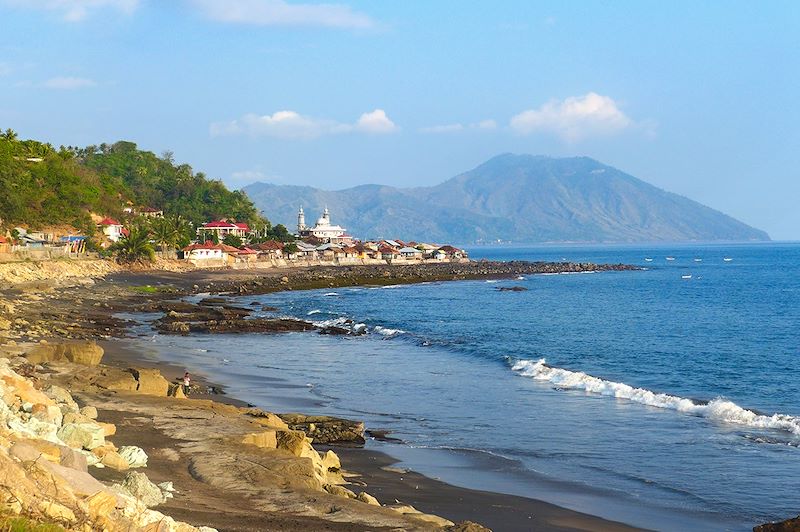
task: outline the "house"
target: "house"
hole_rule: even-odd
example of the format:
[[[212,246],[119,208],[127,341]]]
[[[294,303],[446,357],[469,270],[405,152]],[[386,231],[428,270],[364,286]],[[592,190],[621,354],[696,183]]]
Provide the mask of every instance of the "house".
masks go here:
[[[381,259],[386,260],[393,260],[397,259],[400,255],[399,251],[393,247],[386,245],[382,245],[378,250]]]
[[[7,237],[0,236],[0,253],[11,253],[12,249],[10,239],[6,238]]]
[[[419,249],[412,247],[407,246],[399,249],[399,254],[403,257],[408,260],[421,260],[423,257],[423,252]]]
[[[443,252],[448,258],[453,259],[460,259],[467,258],[467,254],[464,250],[448,245],[440,247],[437,251]]]
[[[243,239],[250,231],[249,226],[245,223],[232,222],[225,220],[219,220],[206,223],[197,228],[197,235],[202,236],[206,239],[211,238],[211,235],[216,234],[218,240],[220,241],[224,239],[228,234],[232,234]]]
[[[301,241],[297,241],[296,243],[298,250],[297,255],[302,258],[311,259],[318,257],[317,247],[311,244]]]
[[[317,247],[316,250],[320,257],[326,260],[332,260],[336,258],[342,254],[342,247],[338,245],[328,243]]]
[[[159,218],[164,216],[163,210],[161,210],[149,207],[143,207],[137,211],[137,214],[144,217]]]
[[[235,256],[237,262],[256,262],[259,252],[256,250],[245,246],[245,247],[238,249]]]
[[[104,235],[112,242],[118,242],[123,236],[127,236],[128,232],[121,223],[112,218],[108,217],[100,221],[97,225]]]
[[[255,245],[254,249],[258,250],[262,256],[273,258],[282,258],[284,253],[284,244],[275,240],[268,240],[268,241]]]
[[[209,240],[205,242],[193,244],[182,248],[183,258],[198,265],[204,264],[209,265],[223,265],[227,263],[232,262],[238,257],[241,252],[239,249],[222,243],[216,244]]]

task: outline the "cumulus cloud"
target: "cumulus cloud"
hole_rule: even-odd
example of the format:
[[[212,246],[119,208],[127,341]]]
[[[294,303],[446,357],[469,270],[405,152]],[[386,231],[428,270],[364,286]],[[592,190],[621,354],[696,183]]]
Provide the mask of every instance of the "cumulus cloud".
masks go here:
[[[294,111],[279,111],[269,115],[248,114],[236,120],[225,122],[215,122],[210,125],[210,132],[212,136],[218,136],[244,134],[255,136],[268,136],[289,139],[311,139],[326,135],[331,135],[358,132],[370,134],[385,134],[395,132],[398,128],[381,108],[361,115],[355,123],[343,123],[327,119],[321,119],[302,115]]]
[[[44,81],[41,85],[43,88],[59,90],[73,90],[93,87],[97,85],[97,83],[91,79],[75,77],[55,77]]]
[[[51,11],[59,14],[64,20],[72,22],[82,21],[92,12],[99,9],[106,8],[112,9],[127,14],[131,13],[139,6],[139,0],[2,0],[2,3],[14,7]]]
[[[488,130],[495,129],[497,126],[496,120],[488,119],[473,123],[468,124],[456,123],[438,125],[420,128],[420,132],[431,134],[440,134],[455,133],[467,130]]]
[[[509,126],[519,134],[528,134],[538,132],[551,132],[569,142],[574,142],[588,137],[614,134],[633,126],[632,120],[621,111],[615,101],[609,97],[590,92],[583,96],[575,96],[560,100],[551,100],[537,109],[526,110],[512,117]]]
[[[290,3],[284,0],[189,0],[205,17],[219,22],[266,26],[312,26],[351,29],[363,29],[375,27],[375,23],[368,15],[355,11],[348,5],[324,3],[317,4],[305,3]]]

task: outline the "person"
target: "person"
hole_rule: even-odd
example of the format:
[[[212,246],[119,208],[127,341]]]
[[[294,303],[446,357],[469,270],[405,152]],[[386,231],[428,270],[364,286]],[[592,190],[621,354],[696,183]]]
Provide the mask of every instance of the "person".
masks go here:
[[[190,390],[190,386],[191,378],[189,372],[185,372],[183,378],[183,382],[184,394],[188,395]]]

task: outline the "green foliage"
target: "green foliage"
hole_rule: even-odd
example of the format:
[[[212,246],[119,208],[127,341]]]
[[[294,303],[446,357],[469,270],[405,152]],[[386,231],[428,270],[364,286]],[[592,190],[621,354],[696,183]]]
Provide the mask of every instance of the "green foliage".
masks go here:
[[[63,532],[64,528],[57,524],[53,523],[49,523],[32,519],[24,516],[16,516],[0,515],[0,532]]]
[[[233,234],[228,234],[222,239],[224,244],[238,248],[241,248],[243,244],[242,240],[240,237]]]
[[[148,229],[141,225],[132,225],[127,236],[123,236],[120,240],[112,245],[109,249],[114,255],[119,263],[127,264],[151,262],[155,260],[155,252],[150,242],[150,234]]]
[[[14,130],[6,129],[0,136],[0,213],[3,224],[9,227],[20,224],[34,228],[67,224],[92,235],[95,229],[89,213],[118,218],[123,216],[122,207],[127,204],[160,208],[175,223],[169,231],[170,238],[156,242],[163,250],[194,239],[193,227],[213,219],[228,218],[253,224],[268,224],[257,212],[249,198],[242,191],[229,191],[221,181],[208,179],[202,172],[195,173],[188,164],[175,164],[172,154],[167,151],[161,158],[150,152],[139,150],[134,143],[122,141],[112,145],[104,144],[82,148],[61,146],[57,151],[52,145],[32,140],[20,140]],[[154,229],[154,235],[167,236],[163,231]]]
[[[288,254],[292,254],[297,253],[299,249],[296,243],[294,242],[290,242],[285,246],[283,251]]]

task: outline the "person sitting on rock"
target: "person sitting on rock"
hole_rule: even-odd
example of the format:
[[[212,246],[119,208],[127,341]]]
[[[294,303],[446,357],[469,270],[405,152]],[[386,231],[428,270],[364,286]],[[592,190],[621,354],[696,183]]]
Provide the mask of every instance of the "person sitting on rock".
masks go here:
[[[188,395],[190,390],[190,386],[191,378],[189,373],[188,371],[184,373],[183,380],[183,388],[184,394]]]

